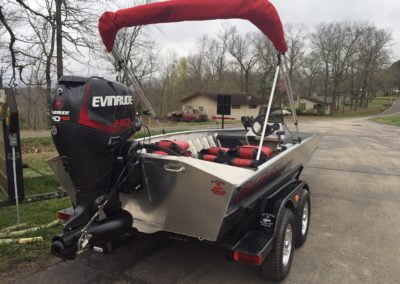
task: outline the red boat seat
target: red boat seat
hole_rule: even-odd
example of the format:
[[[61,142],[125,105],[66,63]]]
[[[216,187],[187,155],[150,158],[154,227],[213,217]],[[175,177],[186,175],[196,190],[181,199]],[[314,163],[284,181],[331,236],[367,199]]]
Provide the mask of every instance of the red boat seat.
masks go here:
[[[204,149],[200,152],[203,154],[217,155],[217,156],[223,153],[229,152],[230,148],[218,147],[212,147],[208,149]]]
[[[210,161],[220,163],[224,163],[226,160],[226,153],[230,150],[229,148],[217,147],[212,147],[210,148],[201,150],[198,154],[198,158],[202,160]]]
[[[219,156],[217,155],[208,154],[204,154],[200,153],[198,157],[202,160],[214,162],[219,162],[217,161]]]
[[[253,160],[257,158],[258,148],[258,146],[252,145],[245,145],[233,149],[229,151],[228,152],[229,155],[240,158],[245,159]],[[273,151],[271,148],[267,147],[262,147],[261,152],[261,159],[264,160],[268,159],[272,157]]]
[[[172,151],[177,154],[181,156],[191,156],[191,152],[189,150],[188,152],[189,145],[190,146],[188,142],[184,141],[180,141],[174,140],[175,141],[169,140],[161,140],[163,141],[156,142],[155,145]],[[166,156],[170,154],[169,153],[165,151],[159,150],[155,150],[150,153]]]
[[[235,166],[247,168],[255,168],[259,165],[264,162],[268,159],[272,157],[273,151],[270,147],[262,147],[260,160],[258,162],[256,159],[257,157],[258,147],[253,145],[246,145],[230,149],[226,148],[212,147],[208,149],[204,149],[200,151],[198,157],[203,160],[214,162],[223,163]]]
[[[160,150],[157,150],[152,152],[154,154],[162,155],[163,156],[167,156],[168,154],[169,153]]]
[[[229,164],[234,166],[248,168],[256,168],[259,164],[257,161],[257,160],[250,159],[236,158],[232,158],[229,162]]]

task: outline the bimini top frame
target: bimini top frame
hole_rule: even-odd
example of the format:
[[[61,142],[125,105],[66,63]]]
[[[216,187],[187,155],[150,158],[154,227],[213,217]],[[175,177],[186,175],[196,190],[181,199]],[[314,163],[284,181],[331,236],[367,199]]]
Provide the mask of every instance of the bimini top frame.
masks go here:
[[[277,11],[273,5],[267,0],[194,0],[168,0],[170,1],[156,2],[152,3],[119,10],[115,12],[108,12],[103,13],[99,20],[99,32],[108,52],[112,52],[115,59],[127,75],[131,84],[158,123],[156,114],[146,97],[135,76],[124,63],[120,55],[117,50],[113,48],[118,31],[123,28],[143,25],[189,21],[213,20],[218,19],[244,19],[250,21],[262,31],[272,42],[278,53],[278,61],[263,129],[263,134],[265,132],[270,114],[276,86],[280,71],[282,70],[285,86],[294,119],[299,143],[300,139],[298,131],[298,123],[295,109],[295,105],[290,78],[287,72],[287,63],[286,57],[283,57],[285,62],[283,68],[281,66],[282,57],[286,52],[288,48],[285,40],[283,26]],[[261,137],[257,160],[260,158],[262,142],[265,137]]]

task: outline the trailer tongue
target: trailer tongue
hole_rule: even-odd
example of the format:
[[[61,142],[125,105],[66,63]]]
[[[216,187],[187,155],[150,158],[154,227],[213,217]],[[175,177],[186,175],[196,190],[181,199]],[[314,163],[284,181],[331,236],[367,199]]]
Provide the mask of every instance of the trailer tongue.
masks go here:
[[[60,80],[58,88],[52,99],[51,109],[52,123],[51,131],[59,156],[51,160],[52,167],[74,204],[74,210],[65,226],[63,233],[53,238],[52,253],[65,259],[74,259],[78,251],[111,242],[133,228],[145,234],[160,233],[189,240],[198,240],[221,245],[228,248],[234,261],[246,261],[262,267],[262,271],[269,279],[283,280],[289,272],[293,256],[293,247],[302,245],[307,238],[310,216],[310,198],[308,185],[299,179],[304,164],[308,162],[319,143],[319,136],[299,133],[292,91],[286,65],[281,65],[287,48],[281,23],[275,8],[266,0],[169,0],[135,7],[114,12],[106,12],[100,19],[99,26],[100,34],[108,51],[112,52],[117,62],[123,69],[136,93],[124,85],[99,78],[65,77]],[[156,136],[134,141],[127,140],[143,126],[135,115],[133,104],[135,93],[143,102],[156,119],[155,113],[131,71],[127,69],[113,45],[118,29],[136,25],[196,20],[223,19],[238,18],[250,20],[272,41],[278,53],[277,68],[266,113],[253,120],[250,131],[246,122],[245,129],[211,130],[201,130]],[[296,129],[294,137],[283,120],[271,115],[271,111],[276,83],[282,73],[292,111]]]

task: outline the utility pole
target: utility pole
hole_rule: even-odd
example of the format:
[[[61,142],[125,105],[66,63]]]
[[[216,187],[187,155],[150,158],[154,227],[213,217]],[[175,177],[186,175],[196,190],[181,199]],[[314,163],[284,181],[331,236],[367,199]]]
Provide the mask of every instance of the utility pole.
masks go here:
[[[63,55],[62,34],[62,10],[61,12],[62,4],[63,0],[55,0],[56,4],[56,35],[57,53],[57,79],[60,80],[60,79],[63,75]]]

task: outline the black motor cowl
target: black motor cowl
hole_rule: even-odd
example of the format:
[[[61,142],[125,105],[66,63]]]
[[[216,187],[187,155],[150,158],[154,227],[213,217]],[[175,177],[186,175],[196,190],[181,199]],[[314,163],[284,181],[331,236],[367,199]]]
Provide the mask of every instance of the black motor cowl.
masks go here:
[[[51,131],[54,143],[66,170],[70,175],[76,190],[81,192],[100,191],[107,191],[110,187],[115,156],[115,150],[125,142],[135,131],[135,113],[133,105],[133,94],[129,88],[121,84],[98,78],[64,77],[60,80],[56,93],[51,100],[51,116],[52,122]]]

